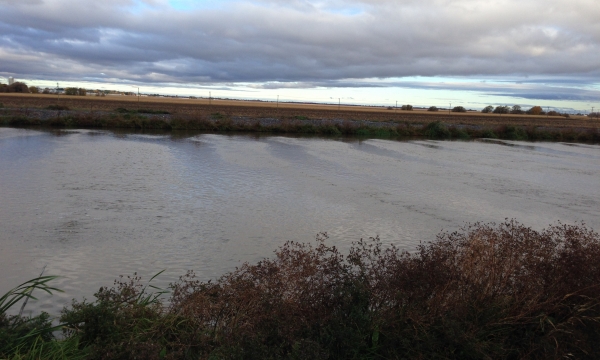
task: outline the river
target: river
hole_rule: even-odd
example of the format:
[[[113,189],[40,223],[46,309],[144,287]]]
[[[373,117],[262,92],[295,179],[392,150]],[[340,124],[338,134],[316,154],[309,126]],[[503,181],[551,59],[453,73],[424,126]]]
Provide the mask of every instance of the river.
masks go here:
[[[90,130],[42,131],[0,127],[0,294],[21,282],[34,277],[46,266],[45,274],[61,275],[54,285],[66,291],[30,304],[31,311],[44,310],[56,315],[71,298],[90,298],[101,285],[110,285],[117,276],[138,273],[145,279],[164,269],[156,284],[164,286],[192,269],[203,279],[216,278],[246,261],[253,262],[270,255],[287,240],[311,242],[319,231],[329,233],[329,242],[345,250],[357,239],[378,235],[383,242],[411,251],[422,241],[432,241],[440,231],[454,231],[468,222],[500,222],[510,217],[538,230],[558,221],[569,224],[582,221],[600,231],[600,146],[587,144],[535,143],[491,140],[471,141],[399,141],[375,139],[199,134],[148,134]]]

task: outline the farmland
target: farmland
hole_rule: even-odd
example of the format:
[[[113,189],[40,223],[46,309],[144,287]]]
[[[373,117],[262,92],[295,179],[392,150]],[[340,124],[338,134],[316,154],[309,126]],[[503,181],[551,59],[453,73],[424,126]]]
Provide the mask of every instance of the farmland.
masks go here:
[[[44,109],[51,105],[59,104],[75,111],[88,113],[99,112],[111,112],[118,108],[137,109],[145,109],[168,112],[174,117],[191,117],[204,118],[216,113],[226,118],[238,118],[257,119],[266,118],[284,120],[302,119],[345,120],[410,124],[425,124],[436,121],[440,121],[448,125],[461,125],[491,127],[500,126],[516,126],[564,129],[600,129],[600,120],[581,116],[573,116],[566,118],[559,116],[545,116],[484,114],[480,112],[450,113],[446,111],[430,112],[421,110],[405,111],[378,107],[318,104],[284,103],[214,99],[187,99],[152,97],[118,96],[97,97],[93,96],[60,96],[59,100],[55,95],[19,94],[1,94],[0,102],[9,109]]]

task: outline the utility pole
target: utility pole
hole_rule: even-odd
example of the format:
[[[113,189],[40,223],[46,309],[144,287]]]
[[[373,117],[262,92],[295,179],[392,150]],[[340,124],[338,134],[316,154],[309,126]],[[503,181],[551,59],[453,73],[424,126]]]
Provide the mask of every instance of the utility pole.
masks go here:
[[[396,99],[395,113],[396,115],[397,111],[397,101]]]
[[[57,81],[57,91],[56,89],[57,95],[57,102],[59,102],[60,95],[59,90],[59,84]]]
[[[590,118],[593,118],[594,116],[594,107],[592,107],[592,111],[590,115],[591,115]]]
[[[138,99],[137,99],[138,101],[138,109],[139,111],[140,100],[140,96],[139,87],[137,87],[138,91],[138,95],[137,93]]]
[[[209,107],[211,104],[211,93],[209,90]]]
[[[451,108],[451,103],[449,103],[449,116],[450,114],[451,110],[452,106]]]
[[[338,98],[338,112],[340,110],[341,102],[341,98]]]
[[[279,95],[277,95],[277,109],[278,109]]]

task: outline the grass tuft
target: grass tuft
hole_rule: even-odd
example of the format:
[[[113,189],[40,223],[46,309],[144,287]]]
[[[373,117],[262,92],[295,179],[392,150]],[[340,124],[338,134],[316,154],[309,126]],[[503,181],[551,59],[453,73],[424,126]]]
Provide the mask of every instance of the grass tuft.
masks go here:
[[[52,110],[56,110],[61,111],[66,110],[70,110],[70,108],[68,106],[62,105],[53,104],[48,106],[47,109]]]

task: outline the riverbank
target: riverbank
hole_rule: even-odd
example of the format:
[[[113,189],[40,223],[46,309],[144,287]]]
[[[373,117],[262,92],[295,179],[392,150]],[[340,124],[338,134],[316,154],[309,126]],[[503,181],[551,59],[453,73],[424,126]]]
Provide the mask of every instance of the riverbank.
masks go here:
[[[364,137],[395,138],[461,139],[478,138],[495,138],[511,140],[531,140],[600,142],[600,132],[597,127],[559,127],[514,125],[512,121],[475,124],[456,123],[456,117],[449,124],[444,117],[426,117],[419,120],[434,120],[425,124],[413,121],[378,121],[335,118],[310,118],[302,115],[274,117],[260,117],[236,116],[219,112],[191,114],[173,114],[166,110],[117,108],[112,111],[98,110],[94,111],[72,110],[65,106],[53,106],[49,109],[29,108],[0,108],[0,125],[14,127],[85,128],[159,130],[169,131],[176,130],[190,130],[212,132],[248,132],[335,135],[350,135]]]
[[[315,244],[286,243],[276,253],[275,258],[244,265],[214,281],[199,281],[190,272],[170,287],[168,301],[161,301],[161,290],[153,288],[136,275],[116,280],[113,288],[101,287],[93,301],[75,301],[61,312],[60,320],[65,339],[55,340],[47,314],[31,319],[0,317],[0,356],[11,358],[96,359],[134,358],[157,359],[336,359],[359,358],[432,358],[459,359],[514,358],[543,359],[569,357],[588,360],[600,357],[600,235],[582,225],[555,225],[537,232],[514,220],[497,225],[475,224],[453,233],[441,233],[435,241],[421,245],[412,253],[403,252],[393,246],[385,248],[377,238],[356,242],[346,256],[328,244],[326,234],[319,235]],[[36,291],[47,289],[52,278],[37,279]],[[32,289],[32,283],[26,283],[22,290]]]
[[[505,114],[484,114],[480,112],[457,113],[420,111],[405,111],[392,108],[361,106],[337,106],[325,104],[275,103],[260,101],[240,101],[221,99],[188,99],[124,96],[116,97],[66,96],[56,97],[49,95],[23,94],[0,94],[0,125],[16,127],[34,126],[51,127],[108,128],[124,128],[150,130],[191,130],[221,132],[235,131],[277,133],[300,133],[334,135],[351,135],[372,137],[458,139],[483,137],[516,140],[540,140],[596,142],[600,141],[600,119],[574,115],[570,117]]]

